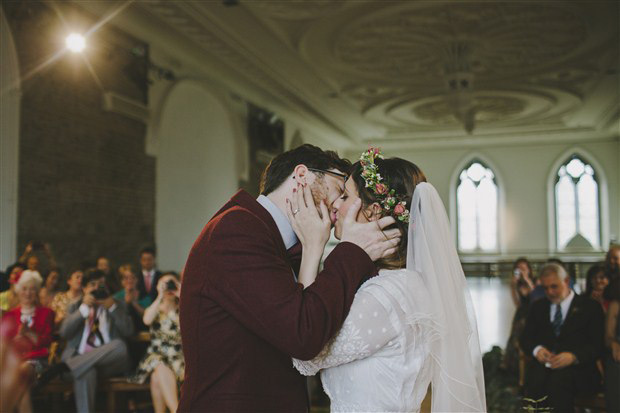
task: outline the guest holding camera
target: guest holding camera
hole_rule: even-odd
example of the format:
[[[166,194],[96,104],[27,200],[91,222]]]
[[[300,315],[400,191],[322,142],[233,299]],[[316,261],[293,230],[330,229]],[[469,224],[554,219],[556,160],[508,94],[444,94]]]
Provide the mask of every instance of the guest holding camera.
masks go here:
[[[131,264],[125,264],[120,266],[118,271],[121,277],[121,283],[123,288],[114,295],[115,300],[123,301],[127,304],[128,310],[134,322],[135,331],[144,331],[148,330],[142,319],[146,308],[150,306],[152,302],[151,298],[142,287],[140,288],[138,277],[134,268]]]
[[[31,376],[41,373],[47,365],[47,359],[52,338],[52,333],[54,326],[54,312],[49,308],[37,305],[37,299],[42,280],[41,275],[37,271],[25,270],[21,275],[16,285],[16,290],[19,301],[19,305],[5,314],[2,320],[2,335],[12,341],[13,347],[23,360],[27,361],[30,367]],[[32,411],[30,392],[26,392],[19,403],[19,412],[25,412]]]
[[[37,241],[30,241],[27,245],[22,255],[19,257],[18,262],[23,263],[27,266],[27,269],[35,271],[41,271],[41,265],[39,257],[36,253],[41,250],[47,259],[47,264],[46,268],[56,268],[57,266],[55,258],[48,243],[44,243]]]
[[[515,375],[519,375],[519,338],[525,325],[525,321],[530,303],[530,295],[535,287],[533,280],[532,268],[528,259],[524,257],[520,257],[513,263],[513,275],[511,279],[511,295],[516,308],[511,327],[511,333],[506,346],[503,363],[504,368]]]
[[[150,376],[150,387],[155,413],[165,412],[167,407],[172,412],[176,412],[178,405],[178,385],[184,378],[184,359],[181,346],[181,340],[179,328],[179,307],[180,285],[177,274],[173,272],[163,273],[157,284],[157,299],[145,310],[143,320],[146,325],[150,326],[151,342],[145,357],[140,363],[131,381],[138,383],[144,383]]]
[[[60,335],[68,341],[61,358],[63,362],[55,366],[53,371],[46,373],[46,380],[64,370],[69,372],[73,378],[77,412],[93,412],[95,405],[95,397],[98,379],[104,378],[125,373],[129,360],[125,339],[134,333],[133,323],[124,301],[116,301],[109,293],[105,284],[105,274],[98,269],[87,270],[82,279],[83,299],[68,306],[67,315],[60,326]]]

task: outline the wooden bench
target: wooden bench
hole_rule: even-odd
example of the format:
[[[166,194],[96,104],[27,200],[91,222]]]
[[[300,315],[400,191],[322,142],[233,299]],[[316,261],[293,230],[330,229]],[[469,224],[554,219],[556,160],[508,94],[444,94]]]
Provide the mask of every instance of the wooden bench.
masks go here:
[[[142,384],[130,383],[123,377],[115,377],[104,380],[98,390],[107,394],[107,413],[113,413],[117,412],[117,405],[118,393],[133,392],[150,391],[150,386],[148,382]],[[60,379],[55,379],[46,384],[40,391],[40,395],[47,395],[73,393],[73,382]]]
[[[103,391],[107,393],[107,409],[108,413],[115,413],[116,411],[117,393],[128,392],[150,391],[150,386],[148,382],[142,384],[130,383],[124,378],[121,377],[117,378],[111,378],[106,380],[103,385]]]

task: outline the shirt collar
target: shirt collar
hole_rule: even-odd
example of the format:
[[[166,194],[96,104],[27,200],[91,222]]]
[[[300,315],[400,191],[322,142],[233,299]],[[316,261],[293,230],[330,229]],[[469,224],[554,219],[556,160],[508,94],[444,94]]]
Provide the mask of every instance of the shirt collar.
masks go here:
[[[559,303],[561,310],[563,318],[564,320],[566,317],[569,309],[573,299],[575,295],[574,291],[571,288],[569,295],[563,300]],[[553,315],[555,312],[555,308],[557,308],[557,304],[553,304],[554,309],[553,311]]]
[[[298,239],[288,219],[278,207],[267,197],[261,194],[257,199],[257,202],[267,210],[274,220],[282,237],[286,249],[288,250],[298,242]]]

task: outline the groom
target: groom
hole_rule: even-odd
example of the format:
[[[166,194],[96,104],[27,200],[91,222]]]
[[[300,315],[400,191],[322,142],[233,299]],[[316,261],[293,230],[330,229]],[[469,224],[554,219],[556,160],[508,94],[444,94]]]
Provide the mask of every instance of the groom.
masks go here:
[[[298,241],[285,212],[287,198],[291,198],[298,183],[310,185],[315,204],[325,201],[329,208],[341,195],[350,163],[335,154],[310,145],[304,145],[275,157],[264,171],[261,182],[261,196],[256,200],[243,190],[238,191],[208,222],[192,248],[185,267],[180,306],[181,330],[186,369],[178,412],[219,411],[303,412],[308,410],[308,398],[305,378],[298,374],[293,367],[291,358],[312,359],[341,326],[350,308],[357,288],[363,279],[377,274],[373,262],[397,246],[398,238],[387,240],[375,223],[356,223],[352,215],[346,221],[341,242],[325,261],[324,268],[312,285],[305,289],[295,280],[300,258]],[[394,222],[391,218],[381,223],[384,227]],[[330,212],[333,224],[336,216]]]

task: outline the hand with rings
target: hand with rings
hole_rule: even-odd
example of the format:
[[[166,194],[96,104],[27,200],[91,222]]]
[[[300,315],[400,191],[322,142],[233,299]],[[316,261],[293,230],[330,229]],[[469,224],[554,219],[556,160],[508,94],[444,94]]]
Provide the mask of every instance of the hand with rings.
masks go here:
[[[315,203],[309,186],[299,184],[295,190],[291,199],[287,199],[288,206],[287,213],[290,222],[297,236],[305,249],[310,249],[313,251],[318,251],[322,254],[324,248],[329,238],[331,227],[331,222],[326,204],[322,200],[319,207],[321,211],[320,214]]]

